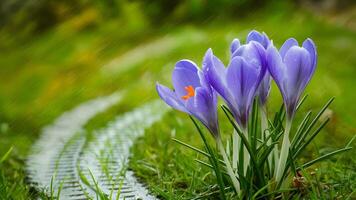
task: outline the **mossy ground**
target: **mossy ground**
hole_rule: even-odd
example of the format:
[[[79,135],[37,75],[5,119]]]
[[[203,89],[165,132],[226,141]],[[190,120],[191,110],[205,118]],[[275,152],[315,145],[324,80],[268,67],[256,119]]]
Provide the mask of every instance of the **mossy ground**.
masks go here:
[[[10,147],[14,147],[10,157],[1,165],[0,193],[9,195],[13,199],[27,199],[39,194],[25,183],[24,161],[31,145],[37,138],[43,126],[50,123],[63,112],[86,100],[120,90],[126,92],[123,102],[104,113],[97,116],[85,127],[90,131],[103,126],[118,114],[128,111],[150,99],[158,98],[155,91],[155,82],[159,81],[164,84],[170,85],[170,74],[175,62],[184,58],[191,59],[200,65],[203,56],[207,48],[212,47],[215,54],[227,63],[229,43],[235,36],[244,39],[247,33],[252,29],[266,32],[278,47],[289,37],[294,37],[300,41],[310,36],[318,46],[319,59],[317,71],[306,92],[310,96],[302,111],[312,109],[316,111],[331,96],[337,97],[329,112],[332,117],[331,122],[317,139],[311,151],[305,153],[305,158],[314,157],[312,153],[321,153],[331,148],[340,147],[355,134],[356,111],[354,90],[356,82],[355,32],[345,28],[336,26],[302,11],[290,13],[286,11],[281,14],[271,14],[266,10],[240,19],[217,19],[201,24],[189,24],[174,26],[167,25],[158,29],[147,27],[138,29],[133,25],[125,29],[117,28],[120,24],[115,21],[102,22],[95,28],[88,26],[79,26],[74,19],[34,38],[30,41],[7,48],[0,56],[0,155],[4,154]],[[200,139],[186,115],[171,111],[161,122],[156,124],[146,132],[145,136],[138,140],[132,151],[130,166],[155,193],[167,198],[192,198],[205,192],[215,190],[210,186],[215,182],[211,172],[195,162],[196,154],[172,141],[173,137],[198,147],[202,146]],[[355,187],[355,160],[352,156],[355,150],[317,166],[322,180],[326,183],[338,184],[334,193],[350,193]],[[165,51],[154,53],[147,51],[139,51],[132,63],[126,54],[153,43]],[[270,101],[270,110],[277,108],[282,101],[277,89],[273,86]],[[114,69],[102,67],[113,61],[129,66],[114,66]],[[158,43],[168,37],[173,39],[174,43],[166,42]],[[229,133],[229,127],[223,125],[225,138]]]

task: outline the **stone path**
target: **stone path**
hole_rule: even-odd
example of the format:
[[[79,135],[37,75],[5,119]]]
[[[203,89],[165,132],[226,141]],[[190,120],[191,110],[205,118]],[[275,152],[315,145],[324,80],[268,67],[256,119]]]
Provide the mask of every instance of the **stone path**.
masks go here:
[[[140,183],[136,179],[132,171],[126,171],[126,166],[129,155],[129,150],[136,138],[144,133],[144,130],[160,119],[167,110],[167,107],[158,101],[149,102],[128,113],[119,116],[115,119],[107,124],[105,128],[94,131],[93,138],[88,138],[83,126],[92,118],[99,113],[104,111],[120,101],[122,96],[119,92],[112,95],[95,99],[82,104],[70,111],[64,113],[52,124],[42,129],[42,135],[32,149],[32,154],[28,157],[27,164],[27,169],[30,182],[36,187],[41,190],[45,190],[49,196],[53,187],[52,193],[57,194],[58,189],[61,187],[60,199],[99,199],[98,194],[100,193],[111,199],[143,199],[151,200],[156,198],[148,193],[147,189]]]

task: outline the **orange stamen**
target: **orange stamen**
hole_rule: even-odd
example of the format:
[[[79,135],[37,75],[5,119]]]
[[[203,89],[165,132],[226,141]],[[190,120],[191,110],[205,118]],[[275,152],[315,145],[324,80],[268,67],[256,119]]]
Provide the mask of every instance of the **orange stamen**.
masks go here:
[[[188,85],[190,86],[186,86],[184,89],[188,92],[187,93],[186,95],[181,97],[183,100],[187,100],[192,97],[194,97],[195,93],[195,91],[193,87],[194,86]]]

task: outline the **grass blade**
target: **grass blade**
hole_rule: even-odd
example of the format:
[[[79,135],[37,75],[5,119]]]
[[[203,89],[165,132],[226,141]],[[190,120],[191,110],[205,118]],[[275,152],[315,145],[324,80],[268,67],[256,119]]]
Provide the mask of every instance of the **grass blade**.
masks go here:
[[[309,111],[304,118],[300,124],[295,135],[294,136],[291,143],[291,148],[294,148],[294,145],[298,142],[301,137],[301,135],[305,129],[306,128],[311,116],[312,112],[310,111]]]
[[[346,147],[341,149],[340,149],[329,153],[319,157],[302,165],[303,166],[298,168],[298,169],[302,168],[306,168],[316,163],[317,162],[319,162],[328,158],[335,155],[352,149],[352,147]]]
[[[299,102],[296,108],[297,111],[303,104],[309,95],[307,94],[302,97],[302,98]]]
[[[213,169],[215,168],[211,165],[203,161],[198,159],[193,159],[200,164],[201,164],[209,168]],[[227,172],[226,171],[225,169],[222,173],[228,176],[229,176]]]
[[[350,147],[352,143],[356,137],[356,135],[354,135],[351,140],[347,143],[346,147]]]
[[[256,199],[262,199],[271,195],[275,194],[288,192],[295,191],[298,189],[296,188],[289,188],[291,189],[286,189],[276,190],[266,194],[260,196]]]
[[[323,107],[318,113],[316,116],[309,125],[305,132],[301,135],[301,139],[296,143],[296,146],[300,146],[300,143],[306,138],[308,134],[314,126],[321,116],[333,101],[334,101],[335,97],[332,97]]]
[[[209,154],[206,152],[195,147],[181,141],[175,138],[172,138],[172,140],[184,146],[197,152],[207,157],[211,157],[210,154]]]
[[[275,145],[279,143],[275,142],[273,143],[269,146],[267,146],[267,148],[262,154],[259,158],[259,162],[260,160],[258,167],[258,168],[262,168],[263,166],[263,164],[267,159],[270,154],[273,150]]]
[[[310,144],[310,143],[318,134],[329,121],[331,119],[328,119],[324,121],[319,127],[307,140],[304,144],[300,144],[301,146],[297,149],[292,158],[295,159],[297,158],[302,151],[302,150],[306,148],[306,146]]]
[[[250,155],[253,163],[257,166],[257,163],[252,150],[250,144],[248,142],[247,138],[245,136],[237,126],[235,123],[228,114],[228,113],[223,106],[223,110],[228,119],[235,129],[237,133],[238,133],[242,140],[242,141]]]
[[[255,169],[256,174],[256,178],[259,180],[258,182],[264,185],[265,185],[264,177],[262,174],[260,169],[258,169],[258,164],[254,153],[247,139],[232,119],[228,112],[224,106],[222,106],[222,108],[224,112],[228,119],[239,135],[241,139],[241,141],[246,148],[250,156],[251,162],[252,160],[252,165]]]
[[[271,182],[267,184],[261,188],[256,192],[255,193],[252,197],[252,198],[250,199],[255,200],[257,196],[261,193],[271,185],[275,183],[273,182]]]
[[[212,165],[216,175],[218,184],[219,185],[220,193],[222,199],[226,199],[226,197],[224,189],[225,188],[222,176],[222,174],[219,167],[217,159],[214,154],[203,133],[199,127],[199,126],[192,116],[190,116],[190,117],[199,133],[204,143],[206,149],[209,153],[211,156],[209,159]]]
[[[12,147],[1,157],[0,162],[0,164],[4,162],[10,155],[13,149],[13,147]]]
[[[197,152],[209,158],[212,156],[208,153],[204,151],[193,146],[186,143],[175,138],[172,138],[172,140],[184,146]],[[223,164],[225,164],[225,162],[223,160],[219,159],[219,162]]]

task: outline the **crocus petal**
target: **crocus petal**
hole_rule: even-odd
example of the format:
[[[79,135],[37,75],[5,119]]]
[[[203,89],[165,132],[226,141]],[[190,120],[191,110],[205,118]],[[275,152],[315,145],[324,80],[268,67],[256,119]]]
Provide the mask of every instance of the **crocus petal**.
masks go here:
[[[244,57],[248,62],[253,63],[258,66],[264,65],[265,61],[265,51],[262,45],[257,42],[253,41],[246,45],[242,45],[238,50],[236,50],[232,56],[232,58],[239,56]]]
[[[213,62],[213,58],[214,56],[210,47],[205,54],[203,59],[202,66],[202,73],[199,73],[200,81],[201,79],[201,84],[203,87],[211,89],[212,87],[210,83],[209,82],[209,78],[208,71],[210,70],[209,67],[211,67]],[[224,67],[220,60],[218,60],[218,67],[220,71],[223,71],[224,69]]]
[[[208,77],[206,73],[208,67],[204,66],[204,71],[199,70],[199,69],[194,62],[187,60],[182,60],[177,62],[172,75],[172,80],[175,91],[173,91],[166,87],[157,83],[156,88],[159,95],[167,104],[176,109],[187,113],[190,115],[194,116],[198,119],[207,127],[214,137],[219,137],[218,121],[216,108],[217,102],[217,96],[208,81]],[[213,60],[211,49],[204,60]]]
[[[312,40],[308,39],[304,41],[302,47],[298,47],[298,43],[295,39],[291,38],[286,41],[283,45],[278,53],[275,47],[270,46],[267,50],[268,69],[271,75],[275,81],[281,92],[283,97],[284,103],[286,107],[287,116],[291,118],[293,117],[296,107],[301,95],[305,89],[313,74],[315,70],[317,57],[316,50],[315,46]]]
[[[238,115],[234,117],[244,126],[246,125],[247,119],[249,112],[250,106],[253,100],[258,84],[259,69],[252,64],[247,62],[243,57],[238,56],[232,59],[227,70],[227,75],[226,79],[229,86],[230,91],[234,96],[235,103],[230,102],[232,105],[237,104],[237,110],[232,112],[236,115]]]
[[[230,95],[229,94],[226,85],[226,71],[225,67],[221,61],[215,56],[213,54],[211,50],[209,49],[206,54],[204,58],[203,66],[203,70],[205,71],[209,83],[223,98],[228,99]]]
[[[172,76],[172,81],[175,91],[176,95],[179,97],[186,96],[187,92],[184,87],[190,86],[194,87],[192,88],[200,87],[200,80],[198,74],[198,68],[194,62],[187,60],[182,60],[178,62],[177,62],[174,70]]]
[[[309,52],[311,60],[312,66],[313,64],[312,70],[314,71],[316,67],[317,61],[317,54],[315,45],[313,41],[309,38],[304,41],[302,46]]]
[[[258,69],[250,63],[246,62],[246,60],[242,57],[235,57],[231,62],[228,67],[227,70],[227,83],[232,91],[231,92],[236,94],[237,99],[241,100],[245,98],[249,98],[250,93],[255,91],[250,90],[257,86],[256,85],[259,73]]]
[[[270,41],[265,33],[262,33],[262,34],[257,31],[254,30],[252,31],[248,34],[246,42],[249,43],[251,41],[255,41],[261,44],[265,49],[269,46],[270,42]]]
[[[298,42],[297,40],[293,38],[289,38],[289,39],[285,41],[285,42],[280,49],[279,54],[280,52],[280,56],[282,57],[282,59],[284,58],[287,51],[293,46],[298,46]]]
[[[271,43],[271,42],[265,33],[260,33],[254,30],[249,33],[247,37],[247,43],[258,43],[253,45],[257,51],[256,54],[258,54],[259,58],[257,59],[260,63],[255,63],[260,67],[266,67],[267,63],[266,57],[266,53],[265,51]],[[261,74],[262,77],[260,77],[262,80],[259,87],[257,91],[257,96],[258,94],[260,104],[263,105],[266,103],[269,94],[271,81],[271,78],[268,72],[266,74],[263,70]],[[250,56],[244,56],[248,58]],[[261,45],[256,45],[259,44]],[[250,60],[252,59],[247,59]]]
[[[196,94],[195,94],[194,98],[189,99],[186,105],[187,109],[191,114],[197,118],[198,118],[216,137],[218,133],[217,116],[216,104],[217,104],[216,98],[212,98],[212,93],[210,93],[207,89],[202,87],[198,87],[196,90]]]
[[[286,53],[284,60],[286,67],[287,65],[286,72],[286,91],[289,98],[288,100],[295,104],[298,100],[300,95],[305,88],[311,76],[311,67],[312,69],[311,60],[309,54],[307,50],[300,47],[294,46],[289,49]]]
[[[272,45],[270,45],[267,49],[266,53],[268,70],[271,75],[275,81],[281,92],[283,97],[284,97],[285,93],[284,89],[283,82],[285,78],[285,64],[284,64],[280,55],[277,49]]]
[[[170,106],[174,108],[175,109],[179,110],[183,112],[189,113],[187,109],[186,109],[182,103],[178,98],[174,92],[167,87],[158,83],[156,83],[156,89],[161,99]]]
[[[247,37],[246,43],[249,43],[251,41],[263,41],[263,36],[258,31],[254,30],[250,31]]]
[[[259,98],[260,105],[265,105],[266,102],[270,92],[271,82],[271,77],[268,71],[266,71],[264,76],[257,91],[257,94]]]
[[[240,46],[240,41],[238,39],[234,39],[231,44],[230,49],[231,56]]]
[[[251,42],[251,46],[253,46],[256,52],[258,57],[257,61],[251,63],[255,63],[253,64],[257,65],[262,68],[263,67],[267,68],[266,67],[267,62],[266,59],[266,49],[259,43],[255,42]],[[266,69],[262,69],[260,70],[264,70]],[[248,58],[249,57],[245,58],[248,59]],[[264,72],[263,75],[264,77]]]
[[[200,80],[201,87],[203,87],[207,89],[212,90],[211,86],[208,81],[208,78],[204,72],[199,70],[198,72],[198,76]]]

